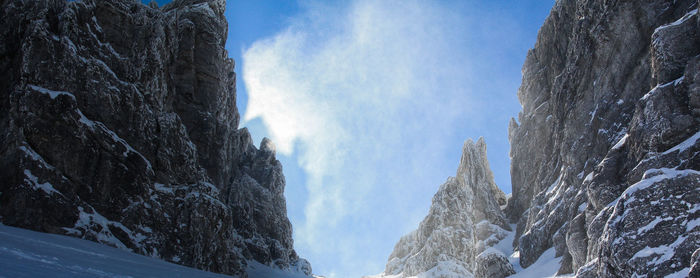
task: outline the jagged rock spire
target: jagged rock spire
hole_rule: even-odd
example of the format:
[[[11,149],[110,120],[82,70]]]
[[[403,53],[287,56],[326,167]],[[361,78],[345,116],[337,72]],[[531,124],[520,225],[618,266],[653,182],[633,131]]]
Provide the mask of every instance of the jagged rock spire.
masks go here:
[[[505,203],[505,194],[496,187],[487,159],[485,139],[481,138],[475,143],[470,139],[464,143],[463,152],[457,172],[457,177],[450,177],[439,189],[433,198],[429,213],[419,225],[417,230],[401,238],[389,258],[384,274],[408,277],[423,274],[430,276],[440,273],[450,273],[459,277],[471,277],[476,267],[476,257],[490,245],[496,242],[486,240],[492,236],[496,238],[504,236],[503,229],[509,229],[505,216],[501,211],[499,205]]]

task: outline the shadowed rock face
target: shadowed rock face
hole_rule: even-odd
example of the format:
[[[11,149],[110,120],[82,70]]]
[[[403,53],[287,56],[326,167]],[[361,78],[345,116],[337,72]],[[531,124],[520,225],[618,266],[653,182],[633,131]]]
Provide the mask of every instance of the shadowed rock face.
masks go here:
[[[8,0],[0,2],[0,99],[0,219],[4,224],[47,232],[73,235],[189,266],[221,273],[242,274],[248,259],[280,267],[310,270],[309,264],[295,254],[283,193],[285,181],[271,141],[263,140],[260,151],[255,147],[247,130],[238,128],[239,116],[236,106],[234,63],[224,49],[227,31],[223,0],[177,0],[159,9],[156,5],[146,6],[135,0],[87,0],[72,2],[57,0]]]
[[[697,1],[557,1],[540,32],[535,48],[529,52],[523,70],[523,81],[517,96],[524,107],[516,120],[510,122],[512,196],[506,210],[508,217],[518,223],[514,246],[519,248],[522,267],[530,266],[546,249],[553,247],[564,257],[559,273],[576,273],[581,277],[628,277],[645,274],[660,276],[687,271],[691,264],[691,256],[700,246],[700,134],[700,38]]]
[[[510,230],[505,215],[501,212],[500,205],[505,205],[505,196],[496,185],[486,157],[486,145],[482,137],[475,144],[471,139],[464,143],[462,156],[456,177],[451,177],[441,186],[433,198],[429,213],[416,230],[400,239],[389,258],[384,274],[405,277],[422,274],[431,277],[435,275],[451,275],[455,277],[470,277],[476,271],[478,277],[493,277],[494,271],[503,270],[501,277],[511,274],[513,269],[503,254],[488,248],[505,237],[505,230]]]

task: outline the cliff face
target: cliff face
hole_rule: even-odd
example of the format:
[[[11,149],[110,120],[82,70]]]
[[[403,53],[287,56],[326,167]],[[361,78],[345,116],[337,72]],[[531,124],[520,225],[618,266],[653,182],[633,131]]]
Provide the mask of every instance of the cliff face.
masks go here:
[[[283,193],[285,184],[281,164],[275,158],[274,145],[265,139],[257,150],[246,129],[238,129],[239,117],[236,107],[234,63],[224,49],[227,31],[223,0],[176,0],[160,9],[155,5],[146,6],[135,0],[86,0],[74,2],[59,0],[8,0],[0,2],[0,99],[0,220],[5,224],[46,232],[65,234],[92,240],[185,265],[216,272],[242,275],[248,259],[310,274],[310,265],[295,254]]]
[[[470,277],[475,273],[480,277],[502,277],[514,273],[504,254],[491,248],[494,244],[503,239],[510,228],[507,224],[507,220],[500,208],[506,201],[505,195],[497,188],[486,157],[486,145],[482,137],[475,143],[471,140],[466,141],[456,177],[451,177],[441,186],[433,198],[429,213],[420,224],[417,230],[401,238],[390,256],[383,276],[406,277],[421,275],[432,277]]]
[[[546,249],[553,247],[563,259],[559,273],[576,273],[580,277],[628,277],[645,274],[660,276],[687,272],[693,264],[696,270],[700,245],[700,116],[700,22],[697,15],[697,1],[580,1],[562,0],[557,2],[539,33],[535,48],[529,52],[523,70],[523,82],[518,94],[524,110],[510,123],[512,195],[506,210],[508,217],[518,223],[515,244],[520,253],[522,267],[530,266]]]

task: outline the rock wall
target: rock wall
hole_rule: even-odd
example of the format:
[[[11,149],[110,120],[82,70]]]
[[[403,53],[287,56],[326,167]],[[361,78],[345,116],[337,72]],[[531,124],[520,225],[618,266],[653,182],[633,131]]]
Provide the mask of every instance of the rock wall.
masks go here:
[[[536,45],[528,54],[523,70],[523,81],[518,94],[523,109],[516,120],[510,122],[512,196],[506,210],[508,217],[518,223],[514,245],[520,252],[520,262],[523,267],[529,266],[547,249],[553,247],[563,259],[559,273],[576,273],[580,277],[629,277],[646,274],[657,276],[689,273],[691,266],[691,256],[700,246],[700,103],[700,39],[697,1],[583,1],[559,0],[539,32]]]
[[[496,185],[486,157],[486,145],[482,137],[475,143],[471,140],[466,141],[456,177],[451,177],[441,186],[433,198],[429,213],[420,224],[417,230],[401,238],[390,256],[383,275],[395,277],[408,277],[420,275],[431,277],[471,277],[475,274],[479,277],[504,277],[514,272],[504,254],[490,247],[505,237],[506,231],[511,229],[500,207],[506,203],[505,195]]]
[[[86,0],[71,2],[60,0],[6,0],[0,2],[0,103],[0,221],[5,224],[46,232],[72,235],[193,267],[216,272],[245,275],[246,261],[250,260],[310,274],[310,265],[295,254],[283,193],[285,184],[281,163],[276,160],[274,146],[264,139],[258,150],[246,129],[238,129],[239,117],[236,104],[234,63],[224,49],[228,26],[224,16],[225,0],[176,0],[161,8],[154,4],[146,6],[135,0]]]

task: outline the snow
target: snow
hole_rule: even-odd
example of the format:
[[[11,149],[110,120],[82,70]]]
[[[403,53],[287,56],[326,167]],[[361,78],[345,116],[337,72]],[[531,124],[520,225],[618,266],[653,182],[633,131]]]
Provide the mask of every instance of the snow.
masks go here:
[[[682,152],[691,147],[696,143],[699,138],[700,140],[700,130],[693,135],[679,144],[671,148],[663,153],[664,154],[668,154],[673,152],[678,151]]]
[[[157,191],[169,194],[174,194],[174,190],[172,188],[168,187],[167,187],[163,184],[159,183],[155,183],[154,186]]]
[[[113,131],[108,128],[102,123],[98,121],[89,120],[79,109],[75,109],[80,116],[80,122],[89,127],[90,129],[95,130],[95,127],[99,127],[102,131],[108,134],[112,139],[114,141],[122,145],[125,149],[122,154],[124,157],[128,157],[129,153],[134,153],[142,158],[146,164],[146,168],[152,171],[152,166],[149,160],[139,152],[137,151],[123,139],[120,137]]]
[[[551,193],[561,181],[563,175],[563,171],[560,171],[560,174],[556,181],[551,184],[546,191],[546,193],[547,195]]]
[[[39,190],[39,189],[43,190],[46,194],[51,195],[55,193],[60,195],[63,196],[60,192],[55,189],[50,183],[39,183],[38,178],[32,174],[30,170],[26,169],[25,168],[24,173],[27,178],[25,178],[25,182],[29,183],[29,185],[31,185],[34,190]]]
[[[204,3],[195,5],[192,6],[193,10],[203,10],[208,16],[212,18],[216,18],[217,17],[214,11],[213,11],[208,3]]]
[[[629,136],[629,134],[625,134],[612,148],[612,150],[616,150],[621,148],[625,144],[627,139]]]
[[[552,277],[572,277],[575,275],[571,274],[556,276],[557,271],[560,267],[562,257],[555,258],[555,252],[554,248],[550,248],[545,251],[539,258],[538,260],[527,268],[523,269],[519,267],[516,270],[517,273],[508,277],[513,278],[529,278]]]
[[[486,257],[492,254],[503,254],[505,257],[505,254],[501,251],[495,248],[491,247],[490,247],[486,249],[477,256],[477,258],[480,257]]]
[[[20,146],[19,149],[26,153],[29,157],[36,161],[40,161],[38,162],[44,161],[42,157],[32,149],[25,146]]]
[[[71,39],[66,36],[64,36],[63,35],[62,40],[66,42],[68,48],[73,54],[77,54],[77,48]]]
[[[189,192],[185,197],[185,199],[200,199],[203,197],[207,199],[210,203],[215,204],[223,208],[226,208],[226,205],[224,203],[208,194],[204,193],[196,192]]]
[[[588,204],[587,202],[583,202],[583,203],[579,205],[578,210],[578,212],[582,212],[585,211],[586,207],[587,209]]]
[[[653,260],[649,261],[649,265],[656,265],[667,261],[673,257],[675,253],[675,249],[688,238],[685,236],[679,236],[673,243],[666,245],[662,245],[655,247],[651,247],[647,246],[633,255],[630,261],[636,258],[643,258],[653,256],[658,256]]]
[[[49,95],[52,100],[61,95],[65,95],[75,100],[75,96],[72,94],[68,92],[60,91],[55,91],[44,88],[39,86],[33,85],[28,85],[28,87],[37,92],[44,94]]]
[[[690,232],[691,231],[697,227],[700,226],[700,218],[696,218],[696,219],[691,220],[686,223],[686,232]],[[692,214],[692,212],[689,212],[689,214]]]
[[[658,217],[656,218],[646,225],[638,229],[637,234],[641,234],[646,232],[652,229],[658,224],[663,221],[667,221],[672,220],[674,219],[672,217],[660,218],[662,217]]]
[[[263,278],[268,277],[291,278],[306,278],[310,277],[299,273],[294,273],[287,271],[282,270],[262,264],[256,261],[247,261],[248,266],[246,270],[247,273],[250,278]]]
[[[547,250],[541,255],[537,261],[527,268],[523,269],[519,263],[520,259],[520,255],[518,251],[513,251],[512,243],[515,237],[516,224],[511,224],[512,232],[507,232],[507,236],[502,240],[490,248],[488,249],[493,249],[504,253],[505,254],[512,254],[507,258],[517,273],[509,277],[515,278],[546,277],[573,277],[573,275],[554,276],[560,267],[561,259],[563,257],[555,258],[555,251],[553,247]]]
[[[95,58],[91,58],[90,60],[93,61],[100,66],[116,80],[122,84],[128,85],[128,83],[121,80],[113,71],[103,60]]]
[[[694,15],[697,14],[698,9],[694,9],[692,10],[682,17],[674,22],[664,25],[661,26],[655,29],[654,33],[655,33],[660,30],[663,29],[670,27],[679,25],[683,23],[689,19]]]
[[[437,265],[429,270],[416,276],[416,278],[429,278],[433,277],[450,278],[472,278],[473,276],[470,272],[461,265],[453,261],[447,260],[449,261],[438,261]]]
[[[679,272],[672,273],[666,276],[665,278],[684,278],[689,277],[690,268],[685,268],[678,271]]]
[[[696,174],[700,175],[700,171],[689,169],[680,170],[669,168],[661,168],[659,169],[650,169],[646,171],[643,175],[643,179],[629,187],[625,190],[621,196],[631,196],[634,192],[645,189],[663,180],[673,178],[686,176],[690,174]]]
[[[0,224],[0,277],[44,277],[71,278],[94,277],[115,278],[138,277],[232,277],[227,275],[213,273],[170,263],[156,258],[144,256],[93,242],[67,236],[43,233],[7,226]],[[248,261],[247,273],[250,278],[278,277],[283,278],[297,278],[308,277],[298,273],[293,273],[261,264],[255,261]],[[180,257],[173,257],[174,261],[179,261]]]
[[[90,120],[78,109],[76,109],[77,113],[80,115],[80,119],[79,121],[90,128],[90,129],[94,129],[95,125],[96,125],[94,121]]]
[[[598,109],[598,105],[597,103],[593,111],[589,112],[590,117],[591,115],[588,125],[590,125],[593,121],[594,119]]]
[[[641,98],[641,100],[645,100],[647,99],[657,91],[658,89],[668,87],[666,86],[674,85],[674,86],[678,85],[678,83],[682,82],[684,78],[684,76],[681,76],[681,77],[675,80],[664,84],[660,84],[656,86]]]
[[[109,220],[97,212],[89,213],[85,212],[84,207],[78,207],[79,211],[79,217],[74,226],[74,228],[64,228],[68,233],[78,235],[82,234],[78,228],[81,228],[85,230],[89,230],[89,227],[95,224],[101,226],[96,236],[97,240],[102,243],[110,244],[124,250],[129,250],[118,238],[116,238],[110,230],[110,225],[120,228],[132,238],[132,233],[128,228],[124,227],[121,223]]]
[[[95,16],[94,15],[91,19],[94,24],[95,29],[99,32],[102,33],[103,31],[100,25],[99,25]]]
[[[598,258],[596,258],[583,265],[585,266],[580,267],[577,273],[580,273],[590,271],[594,269],[597,266],[598,262]]]
[[[23,151],[29,158],[40,163],[38,166],[41,168],[52,169],[54,169],[54,167],[50,165],[37,153],[31,147],[22,145],[18,148]]]
[[[207,182],[202,182],[203,185],[208,188],[209,192],[215,193],[219,193],[220,192],[218,188],[211,183]]]
[[[504,254],[512,254],[513,250],[512,243],[515,237],[515,235],[516,225],[512,223],[511,228],[512,231],[504,231],[507,233],[505,237],[500,241],[496,244],[491,247],[491,248],[499,251],[503,253]],[[515,264],[514,267],[517,265],[519,266],[519,264]],[[512,260],[511,263],[513,263]],[[509,260],[510,262],[510,257]]]
[[[690,169],[678,170],[674,168],[661,168],[659,169],[648,169],[643,175],[642,180],[630,186],[616,199],[610,203],[605,207],[610,207],[614,206],[622,199],[626,199],[626,202],[630,202],[634,199],[633,194],[638,191],[646,189],[663,180],[686,176],[690,174],[695,174],[700,175],[700,171]],[[625,211],[622,215],[618,215],[613,219],[611,219],[612,223],[616,223],[626,218],[628,211]],[[613,216],[617,214],[613,212]],[[601,210],[600,215],[603,211]]]
[[[534,111],[536,112],[543,108],[547,107],[548,103],[548,101],[545,101],[542,103],[536,108],[535,109]]]
[[[0,224],[0,277],[96,277],[229,277],[169,263],[158,259],[144,256],[85,240],[60,235],[48,234],[7,226]],[[265,277],[252,275],[249,277]]]

